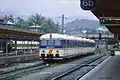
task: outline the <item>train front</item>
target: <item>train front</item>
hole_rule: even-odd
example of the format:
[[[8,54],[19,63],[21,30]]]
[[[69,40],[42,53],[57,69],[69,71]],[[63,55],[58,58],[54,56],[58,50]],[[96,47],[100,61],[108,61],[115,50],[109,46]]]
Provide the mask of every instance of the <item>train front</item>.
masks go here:
[[[59,37],[56,35],[50,34],[46,34],[40,37],[40,46],[39,53],[40,59],[45,60],[55,60],[64,59],[62,58],[63,54],[63,50],[62,39],[58,38],[56,38],[56,36]]]

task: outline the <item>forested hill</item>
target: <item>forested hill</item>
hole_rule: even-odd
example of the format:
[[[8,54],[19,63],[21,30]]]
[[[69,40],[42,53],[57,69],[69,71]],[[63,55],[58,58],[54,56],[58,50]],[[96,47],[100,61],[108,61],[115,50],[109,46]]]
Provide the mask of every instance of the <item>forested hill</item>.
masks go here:
[[[77,20],[70,22],[66,24],[65,25],[65,29],[66,33],[83,33],[81,32],[85,29],[89,30],[89,32],[93,32],[94,31],[100,27],[102,27],[104,26],[100,26],[99,21],[95,20],[82,19],[78,20],[77,18]],[[106,27],[104,27],[104,28],[105,28]]]

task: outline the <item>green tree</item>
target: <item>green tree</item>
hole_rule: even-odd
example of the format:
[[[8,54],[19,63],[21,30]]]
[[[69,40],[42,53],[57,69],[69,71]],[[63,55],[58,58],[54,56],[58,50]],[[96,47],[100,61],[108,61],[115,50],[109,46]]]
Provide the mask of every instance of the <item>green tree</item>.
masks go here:
[[[6,23],[10,20],[9,19],[8,15],[5,15],[4,20],[5,24]]]
[[[14,23],[14,20],[13,15],[9,15],[9,17],[8,17],[10,22]]]
[[[55,33],[59,31],[59,24],[57,23],[58,24],[54,23],[50,18],[47,20],[41,25],[46,33]]]
[[[9,22],[7,21],[14,23],[14,19],[12,15],[5,15],[4,20],[5,18],[5,23]]]
[[[47,19],[41,15],[37,13],[33,15],[31,15],[27,20],[21,19],[23,18],[18,17],[16,23],[15,22],[15,27],[24,29],[28,29],[30,25],[31,26],[41,26],[41,29],[43,30],[40,30],[46,33],[55,33],[59,32],[59,24],[54,22],[55,21],[51,21],[53,20],[49,18],[50,19]],[[9,16],[6,16],[6,21],[10,21],[8,20],[12,21],[13,17],[11,16],[7,17]]]
[[[15,24],[17,28],[28,29],[29,26],[28,21],[23,19],[19,17],[17,17],[17,20]]]
[[[31,15],[28,19],[29,26],[31,26],[36,25],[34,26],[39,25],[40,26],[45,20],[45,18],[37,13],[35,15]]]
[[[22,25],[24,20],[22,18],[18,17],[17,16],[17,20],[15,24],[16,24],[16,27],[20,28],[24,28],[23,27]]]
[[[41,15],[37,13],[35,15],[31,15],[28,19],[28,22],[29,26],[42,26],[41,30],[42,29],[45,33],[53,33],[54,31],[54,33],[59,31],[59,26],[58,22],[57,24],[49,18],[50,19],[44,19],[46,18]]]

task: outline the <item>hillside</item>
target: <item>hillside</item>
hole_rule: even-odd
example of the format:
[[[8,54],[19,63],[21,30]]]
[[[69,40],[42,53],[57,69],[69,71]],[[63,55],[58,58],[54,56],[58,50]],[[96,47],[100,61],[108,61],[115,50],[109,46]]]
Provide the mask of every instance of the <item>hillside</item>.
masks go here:
[[[66,24],[65,25],[65,29],[66,33],[70,34],[83,33],[83,30],[87,30],[88,33],[96,33],[96,29],[98,29],[100,27],[106,28],[104,26],[100,26],[99,21],[94,20],[82,19],[78,20],[77,18],[77,20],[70,22]]]

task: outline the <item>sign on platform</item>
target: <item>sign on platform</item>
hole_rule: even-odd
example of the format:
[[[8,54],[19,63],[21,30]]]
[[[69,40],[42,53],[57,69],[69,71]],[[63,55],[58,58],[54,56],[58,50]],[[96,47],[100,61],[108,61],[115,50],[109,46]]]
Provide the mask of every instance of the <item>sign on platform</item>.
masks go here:
[[[120,26],[120,17],[101,17],[99,18],[100,22],[100,25],[103,26]]]
[[[94,10],[95,8],[95,2],[96,4],[95,0],[81,0],[81,4],[80,4],[82,9],[85,10]]]

